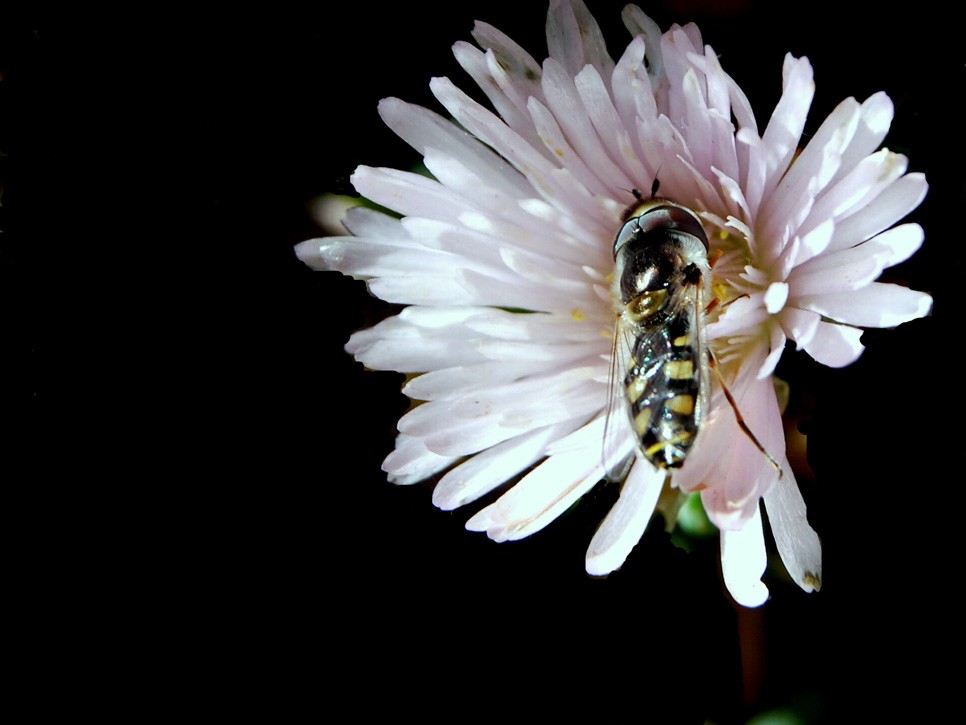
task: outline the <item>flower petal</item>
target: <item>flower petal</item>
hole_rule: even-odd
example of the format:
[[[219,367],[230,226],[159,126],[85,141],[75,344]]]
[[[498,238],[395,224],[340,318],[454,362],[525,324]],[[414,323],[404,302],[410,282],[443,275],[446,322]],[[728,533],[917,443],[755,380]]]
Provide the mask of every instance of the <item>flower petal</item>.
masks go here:
[[[461,163],[483,184],[515,197],[525,196],[532,191],[524,178],[478,140],[448,120],[429,110],[394,98],[381,100],[378,109],[380,116],[389,128],[424,156],[431,149]]]
[[[635,462],[621,487],[620,497],[604,519],[591,541],[587,552],[585,565],[587,573],[593,576],[604,576],[620,568],[633,548],[637,544],[644,532],[652,515],[664,484],[665,474],[644,460],[640,459]]]
[[[538,428],[495,445],[474,456],[452,469],[439,482],[433,490],[433,504],[444,510],[452,510],[478,499],[528,468],[543,457],[549,444],[570,433],[579,423],[573,419],[564,423]]]
[[[797,298],[796,302],[799,307],[817,312],[828,318],[852,325],[864,327],[892,327],[927,315],[931,309],[932,299],[928,294],[894,284],[877,282],[860,289],[843,293],[816,295],[805,295]]]
[[[716,420],[707,424],[721,430],[728,430],[726,458],[721,459],[721,469],[716,471],[713,480],[707,482],[707,488],[702,491],[702,502],[710,519],[719,529],[735,530],[741,528],[756,510],[760,496],[778,480],[779,474],[772,462],[781,460],[785,452],[785,443],[779,408],[773,383],[770,379],[737,380],[731,387],[731,392],[747,426],[768,456],[755,443],[736,423],[731,405],[717,405]],[[748,370],[742,374],[752,377],[764,362],[761,357],[757,368],[748,360]]]
[[[611,158],[604,144],[599,137],[575,84],[575,77],[566,73],[560,64],[548,59],[544,64],[543,87],[547,104],[566,138],[570,139],[574,149],[580,158],[593,161],[593,173],[599,184],[612,195],[621,189],[633,188],[635,184]],[[584,69],[591,74],[595,71],[592,65]]]
[[[516,540],[524,538],[546,526],[561,514],[599,481],[603,472],[599,446],[556,454],[546,459],[494,503],[474,515],[466,524],[467,529],[475,531],[485,531],[490,538],[496,541]]]
[[[861,340],[862,330],[843,324],[819,321],[810,337],[799,346],[818,362],[831,367],[843,367],[852,363],[859,357],[864,349]]]
[[[613,68],[613,62],[608,54],[605,41],[598,24],[582,0],[551,0],[546,26],[547,43],[550,58],[564,63],[572,78],[586,65],[594,65],[602,74],[609,75]]]
[[[396,438],[396,447],[383,462],[382,469],[388,474],[388,478],[391,483],[402,485],[414,484],[424,480],[450,466],[458,459],[454,457],[441,456],[428,450],[420,439],[401,434]]]
[[[808,523],[806,515],[806,505],[786,461],[783,478],[763,496],[770,527],[780,555],[791,578],[806,591],[820,590],[822,573],[821,546],[818,536]]]
[[[890,227],[915,209],[925,196],[928,188],[924,175],[917,173],[909,173],[899,178],[888,186],[857,213],[837,222],[833,238],[829,245],[830,250],[840,249],[852,246],[868,239]]]
[[[535,376],[454,399],[428,402],[409,411],[399,420],[399,431],[421,438],[427,449],[446,456],[469,455],[530,430],[575,419],[584,421],[600,410],[604,389],[588,378],[587,368],[565,368],[556,374]]]
[[[760,513],[756,507],[754,514],[740,530],[727,530],[721,532],[721,559],[723,576],[728,590],[738,603],[747,607],[758,607],[766,602],[769,594],[768,590],[761,579],[767,564],[767,559]]]
[[[593,66],[587,66],[575,78],[575,87],[585,110],[600,140],[606,147],[608,155],[621,165],[623,178],[627,179],[628,183],[627,187],[633,187],[634,183],[631,179],[647,179],[651,176],[644,167],[633,146],[632,137],[628,129],[622,122],[604,80]],[[620,176],[610,182],[612,186]]]
[[[539,87],[535,88],[529,80],[519,76],[511,76],[510,71],[501,62],[492,51],[483,52],[468,43],[458,42],[453,47],[454,56],[461,66],[477,83],[500,116],[505,122],[535,146],[539,140],[529,123],[529,116],[526,109],[526,101],[532,95],[540,96]],[[540,71],[538,66],[535,78],[540,78]]]
[[[772,179],[769,185],[773,188],[789,166],[797,149],[815,90],[812,68],[807,58],[795,59],[789,53],[784,60],[782,95],[762,136],[762,141],[767,152],[766,160],[768,175]]]

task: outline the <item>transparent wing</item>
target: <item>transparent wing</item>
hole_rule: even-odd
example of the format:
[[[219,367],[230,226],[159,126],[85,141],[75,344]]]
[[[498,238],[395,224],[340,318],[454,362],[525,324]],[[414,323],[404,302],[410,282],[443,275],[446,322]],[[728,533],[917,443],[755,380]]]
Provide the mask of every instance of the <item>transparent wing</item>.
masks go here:
[[[606,479],[613,481],[623,480],[632,464],[637,443],[630,422],[626,399],[625,382],[636,333],[633,325],[620,316],[615,323],[608,384],[608,399],[605,413],[606,417],[602,451],[602,464]]]
[[[705,319],[705,310],[710,301],[706,300],[705,286],[699,284],[690,289],[690,294],[683,296],[680,313],[690,316],[689,326],[693,333],[694,358],[698,366],[700,379],[698,393],[695,408],[695,418],[698,430],[695,443],[700,436],[703,421],[710,410],[710,405],[712,385],[711,354],[706,342]]]

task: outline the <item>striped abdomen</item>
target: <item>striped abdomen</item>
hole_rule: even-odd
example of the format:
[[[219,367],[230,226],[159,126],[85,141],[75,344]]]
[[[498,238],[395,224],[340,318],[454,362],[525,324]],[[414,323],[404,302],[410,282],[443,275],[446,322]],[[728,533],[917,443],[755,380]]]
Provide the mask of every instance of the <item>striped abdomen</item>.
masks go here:
[[[699,430],[701,409],[701,360],[694,358],[700,351],[692,336],[693,316],[683,311],[670,317],[658,313],[641,322],[640,334],[635,339],[627,373],[624,382],[633,428],[639,439],[642,452],[655,465],[661,467],[677,467],[682,464]]]

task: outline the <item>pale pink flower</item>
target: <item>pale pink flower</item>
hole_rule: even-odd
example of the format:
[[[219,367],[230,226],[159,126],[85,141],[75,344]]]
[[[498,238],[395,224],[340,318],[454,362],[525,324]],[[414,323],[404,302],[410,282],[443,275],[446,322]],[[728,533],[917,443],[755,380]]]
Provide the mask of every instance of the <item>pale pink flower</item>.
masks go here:
[[[501,541],[523,538],[543,528],[598,483],[606,472],[602,453],[615,308],[610,289],[613,242],[634,188],[647,192],[657,177],[662,195],[696,211],[703,220],[715,256],[714,289],[722,303],[707,314],[708,341],[740,411],[761,445],[782,467],[782,476],[738,425],[716,382],[711,414],[683,468],[674,471],[669,485],[685,493],[698,492],[710,519],[720,530],[724,582],[737,601],[751,607],[765,602],[765,547],[760,506],[763,500],[779,553],[791,577],[806,591],[821,585],[821,549],[787,459],[773,372],[788,339],[824,365],[846,366],[860,356],[862,327],[892,327],[927,314],[932,300],[924,293],[876,281],[883,269],[909,258],[923,242],[918,224],[894,225],[919,205],[928,188],[922,174],[906,172],[906,157],[880,148],[894,113],[886,94],[842,102],[807,140],[801,137],[815,88],[809,61],[785,56],[780,101],[762,130],[747,100],[692,24],[662,32],[638,7],[628,6],[622,15],[632,39],[618,59],[609,57],[598,26],[581,0],[552,1],[546,25],[549,55],[541,64],[506,36],[486,23],[476,23],[473,44],[456,43],[455,57],[488,97],[493,109],[476,102],[444,77],[430,82],[435,96],[454,120],[392,98],[378,108],[388,126],[421,153],[432,178],[396,169],[360,167],[351,179],[360,194],[399,213],[401,218],[353,208],[343,222],[352,235],[304,241],[296,251],[308,265],[365,279],[372,295],[407,307],[399,314],[352,336],[346,349],[369,368],[413,373],[403,392],[420,403],[401,418],[396,448],[383,463],[391,481],[405,485],[440,475],[432,500],[444,510],[470,504],[511,480],[512,488],[470,518],[466,526]],[[637,453],[616,503],[589,544],[586,571],[599,576],[618,569],[647,527],[666,478]],[[628,428],[622,451],[633,452],[636,443]]]

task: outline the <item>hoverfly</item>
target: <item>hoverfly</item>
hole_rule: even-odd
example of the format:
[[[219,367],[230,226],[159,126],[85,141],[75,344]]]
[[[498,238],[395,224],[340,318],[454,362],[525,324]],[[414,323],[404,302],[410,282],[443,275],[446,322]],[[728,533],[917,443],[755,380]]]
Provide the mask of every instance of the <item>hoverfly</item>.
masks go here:
[[[697,215],[685,206],[656,196],[657,182],[647,201],[635,190],[637,201],[624,213],[624,222],[614,241],[615,272],[612,292],[618,305],[611,376],[612,398],[608,421],[619,406],[626,409],[641,454],[657,468],[665,470],[681,467],[695,443],[709,410],[713,358],[705,340],[705,312],[711,305],[712,280],[708,237]],[[715,371],[740,427],[781,475],[781,467],[764,449],[746,425],[720,374]]]

